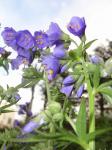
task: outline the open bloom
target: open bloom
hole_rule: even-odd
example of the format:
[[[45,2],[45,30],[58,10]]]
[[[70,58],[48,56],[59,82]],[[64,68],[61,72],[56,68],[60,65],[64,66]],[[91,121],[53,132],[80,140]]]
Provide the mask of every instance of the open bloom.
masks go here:
[[[52,55],[48,55],[50,56],[47,56],[43,58],[43,62],[42,62],[45,67],[46,73],[47,71],[48,78],[49,80],[53,80],[57,75],[59,71],[60,64],[58,59]]]
[[[33,52],[32,52],[29,50],[24,49],[20,47],[19,46],[16,50],[18,54],[18,56],[14,59],[12,59],[11,63],[12,69],[18,69],[21,64],[25,64],[26,65],[31,64],[33,60]]]
[[[72,18],[69,23],[67,27],[67,28],[70,32],[76,36],[80,37],[81,38],[85,33],[86,24],[85,23],[85,19],[84,18],[76,17],[77,16],[73,17]]]
[[[17,32],[17,37],[16,38],[17,44],[21,47],[25,49],[28,49],[33,48],[34,44],[34,40],[32,35],[31,34],[28,30],[24,30]]]
[[[4,32],[3,30],[1,34],[5,43],[6,44],[11,47],[14,48],[16,47],[16,37],[17,33],[13,28],[9,27],[5,27]]]
[[[55,23],[51,22],[51,23],[47,32],[46,32],[48,36],[50,45],[56,44],[56,43],[59,39],[60,41],[63,33],[61,29],[60,28],[57,23]]]
[[[35,46],[36,46],[40,49],[42,49],[48,46],[49,44],[48,39],[48,35],[45,33],[41,31],[36,31],[34,34]]]

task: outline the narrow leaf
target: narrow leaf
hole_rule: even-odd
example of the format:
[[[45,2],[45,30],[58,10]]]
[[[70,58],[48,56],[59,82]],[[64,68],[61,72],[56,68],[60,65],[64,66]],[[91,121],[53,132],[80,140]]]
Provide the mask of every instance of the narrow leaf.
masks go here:
[[[79,137],[85,141],[86,141],[86,104],[84,99],[82,99],[81,103],[80,108],[76,122],[76,129]]]
[[[89,42],[85,44],[84,49],[85,50],[89,48],[97,39],[90,41]]]

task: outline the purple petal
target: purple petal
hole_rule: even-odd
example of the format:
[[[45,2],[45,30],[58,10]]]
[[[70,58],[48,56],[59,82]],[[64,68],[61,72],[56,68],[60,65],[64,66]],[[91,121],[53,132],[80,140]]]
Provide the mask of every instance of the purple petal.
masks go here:
[[[63,44],[59,45],[54,48],[53,55],[58,58],[62,58],[66,56],[66,49],[65,49]]]
[[[75,78],[74,80],[73,76],[70,75],[66,77],[63,81],[63,85],[69,85],[74,83],[75,82]]]
[[[36,46],[40,49],[42,49],[48,46],[49,45],[48,36],[47,34],[41,31],[37,31],[34,33],[35,45]]]
[[[1,34],[5,43],[6,44],[11,47],[15,49],[16,45],[16,37],[17,33],[13,28],[9,27],[5,27],[4,32],[3,30]]]
[[[59,26],[58,25],[58,24],[51,22],[51,23],[47,32],[46,32],[48,36],[50,44],[51,45],[56,44],[57,41],[61,39],[62,33],[62,32]]]
[[[17,32],[17,37],[16,38],[17,44],[23,48],[29,50],[27,49],[33,48],[34,44],[34,40],[32,35],[31,34],[28,30],[24,30]]]
[[[71,95],[74,85],[69,85],[71,86],[63,86],[60,91],[60,92],[65,94],[65,95],[69,97]]]
[[[84,89],[84,85],[81,85],[77,91],[76,96],[77,94],[78,99],[79,98],[82,96]]]
[[[76,17],[72,17],[70,21],[70,22],[67,27],[70,32],[76,36],[81,37],[85,34],[85,27],[86,29],[85,19],[83,18],[78,17],[74,16]]]

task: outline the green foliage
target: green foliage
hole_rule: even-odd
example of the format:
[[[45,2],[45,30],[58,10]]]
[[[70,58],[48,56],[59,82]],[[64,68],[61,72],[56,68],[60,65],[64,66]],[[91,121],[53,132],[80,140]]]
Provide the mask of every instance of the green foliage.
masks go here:
[[[84,99],[82,99],[79,112],[77,117],[76,124],[76,130],[78,135],[81,140],[86,142],[86,127],[87,129],[86,124],[86,104]]]

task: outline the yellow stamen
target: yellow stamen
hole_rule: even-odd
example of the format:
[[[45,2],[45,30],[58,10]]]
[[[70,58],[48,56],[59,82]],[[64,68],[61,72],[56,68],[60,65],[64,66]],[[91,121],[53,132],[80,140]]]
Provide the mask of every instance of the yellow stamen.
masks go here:
[[[51,68],[48,72],[49,75],[52,75],[54,72]]]

